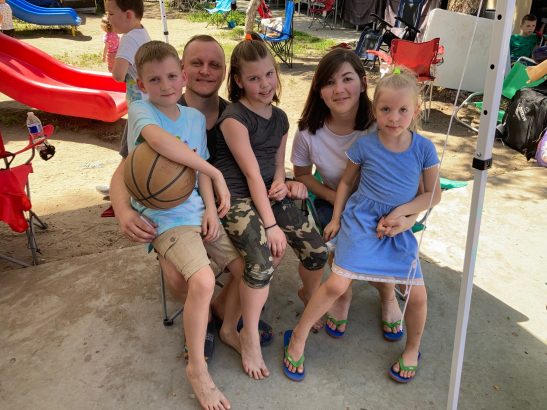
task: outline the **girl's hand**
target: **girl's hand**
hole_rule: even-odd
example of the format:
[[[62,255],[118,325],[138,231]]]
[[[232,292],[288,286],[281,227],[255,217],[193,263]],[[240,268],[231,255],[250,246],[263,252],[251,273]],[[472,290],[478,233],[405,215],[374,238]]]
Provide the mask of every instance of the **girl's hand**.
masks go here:
[[[386,217],[381,217],[379,221],[376,229],[378,238],[381,239],[385,236],[389,237],[393,237],[409,229],[411,229],[415,221],[413,217],[400,216],[393,218],[391,214]]]
[[[273,199],[277,201],[282,201],[287,195],[289,191],[285,183],[284,182],[274,181],[271,186],[268,192],[268,197],[269,199]]]
[[[201,229],[203,241],[208,243],[215,242],[219,238],[220,234],[220,222],[215,209],[206,209],[203,217]]]
[[[332,219],[326,226],[323,231],[323,238],[325,242],[326,242],[332,239],[336,236],[340,229],[340,222],[341,221]]]
[[[225,181],[220,171],[218,176],[212,179],[214,189],[216,194],[218,206],[217,209],[218,217],[221,218],[225,216],[228,211],[230,207],[230,193],[227,186]]]
[[[287,245],[286,237],[283,231],[278,226],[274,226],[266,231],[267,242],[273,257],[279,258],[283,256]]]

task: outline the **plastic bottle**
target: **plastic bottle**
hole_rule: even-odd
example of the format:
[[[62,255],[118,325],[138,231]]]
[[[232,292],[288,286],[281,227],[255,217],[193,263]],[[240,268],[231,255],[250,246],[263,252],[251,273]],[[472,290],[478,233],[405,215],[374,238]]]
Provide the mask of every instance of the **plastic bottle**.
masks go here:
[[[27,115],[26,125],[28,129],[29,134],[31,137],[33,142],[43,139],[44,135],[43,128],[42,124],[38,117],[32,112],[28,112]],[[38,145],[38,150],[40,151],[46,148],[44,143]]]

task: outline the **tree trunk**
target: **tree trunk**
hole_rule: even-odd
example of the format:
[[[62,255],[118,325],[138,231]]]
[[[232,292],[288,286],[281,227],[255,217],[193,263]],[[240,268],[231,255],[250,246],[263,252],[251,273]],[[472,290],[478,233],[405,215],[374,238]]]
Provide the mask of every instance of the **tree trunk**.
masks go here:
[[[250,32],[255,31],[255,22],[257,13],[257,9],[259,0],[251,0],[249,4],[248,8],[246,12],[245,27],[245,33],[249,33]]]
[[[448,10],[467,14],[476,15],[478,8],[479,8],[480,0],[449,0],[448,5]],[[481,13],[486,7],[486,2],[488,1],[484,0],[483,3]]]

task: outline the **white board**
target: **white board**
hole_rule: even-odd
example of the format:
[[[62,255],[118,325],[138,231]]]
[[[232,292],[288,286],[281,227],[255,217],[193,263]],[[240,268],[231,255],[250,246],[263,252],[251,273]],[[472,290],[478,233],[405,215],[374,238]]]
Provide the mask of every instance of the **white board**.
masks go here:
[[[441,45],[445,47],[444,63],[437,67],[435,85],[453,89],[457,89],[459,84],[461,74],[464,67],[465,58],[471,38],[476,17],[469,15],[449,11],[441,9],[434,9],[428,15],[428,21],[424,35],[424,41],[439,37]],[[483,92],[488,63],[488,58],[493,25],[493,20],[483,18],[479,18],[477,29],[462,86],[462,90],[477,92]]]

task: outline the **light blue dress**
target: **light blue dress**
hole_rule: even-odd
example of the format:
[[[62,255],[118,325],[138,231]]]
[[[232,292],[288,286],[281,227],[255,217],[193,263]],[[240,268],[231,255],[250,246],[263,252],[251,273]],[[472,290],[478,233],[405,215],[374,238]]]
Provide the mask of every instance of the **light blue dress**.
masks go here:
[[[338,274],[353,279],[383,282],[411,284],[424,284],[418,256],[418,243],[410,229],[393,237],[376,238],[376,229],[379,219],[383,216],[387,216],[393,209],[414,199],[417,193],[421,174],[427,169],[437,165],[439,160],[433,143],[419,134],[413,133],[410,146],[406,151],[398,153],[386,149],[375,132],[357,140],[347,152],[348,159],[361,167],[359,187],[349,198],[341,218],[341,227],[336,239],[336,252],[332,271]]]

